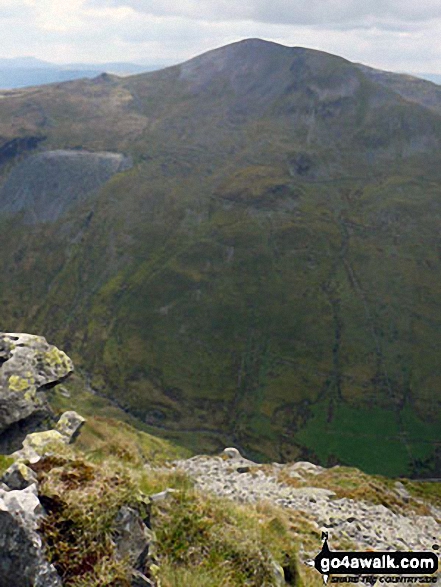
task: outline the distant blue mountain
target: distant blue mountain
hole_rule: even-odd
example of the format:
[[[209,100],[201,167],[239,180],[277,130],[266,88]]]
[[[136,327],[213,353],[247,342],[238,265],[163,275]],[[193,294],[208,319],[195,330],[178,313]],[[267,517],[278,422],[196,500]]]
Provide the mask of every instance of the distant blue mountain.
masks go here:
[[[21,57],[17,58],[0,58],[0,89],[15,89],[30,86],[48,84],[83,78],[93,78],[104,72],[120,75],[130,75],[160,69],[163,65],[144,65],[120,62],[96,64],[73,63],[69,64],[55,64],[31,57]]]
[[[24,57],[8,58],[0,58],[0,70],[9,69],[21,69],[25,68],[27,69],[44,68],[46,69],[51,68],[55,68],[55,69],[60,67],[55,64],[29,56]]]
[[[419,76],[418,77],[431,81],[439,85],[441,85],[441,74],[421,73],[417,75]]]

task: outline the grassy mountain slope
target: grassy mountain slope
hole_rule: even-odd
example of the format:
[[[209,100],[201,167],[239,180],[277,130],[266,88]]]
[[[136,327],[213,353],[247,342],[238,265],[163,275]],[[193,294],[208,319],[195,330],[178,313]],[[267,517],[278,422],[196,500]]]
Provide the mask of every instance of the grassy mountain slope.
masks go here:
[[[436,476],[441,471],[439,440],[440,422],[439,311],[440,263],[439,248],[441,119],[435,109],[377,82],[349,61],[320,52],[249,40],[210,52],[181,65],[122,80],[111,76],[7,94],[0,101],[0,162],[4,180],[19,160],[39,150],[72,149],[119,152],[133,157],[134,168],[115,175],[100,189],[56,220],[29,226],[23,217],[0,216],[0,264],[1,318],[4,330],[39,331],[63,347],[91,378],[91,385],[151,426],[197,450],[215,450],[233,442],[254,458],[288,460],[302,455],[325,464],[341,463],[392,475]]]

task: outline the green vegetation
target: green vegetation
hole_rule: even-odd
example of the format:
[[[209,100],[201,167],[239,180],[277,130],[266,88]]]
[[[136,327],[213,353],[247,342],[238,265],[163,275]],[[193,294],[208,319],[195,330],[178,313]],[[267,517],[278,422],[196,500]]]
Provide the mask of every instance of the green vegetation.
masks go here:
[[[404,485],[411,495],[412,495],[417,499],[423,499],[439,508],[441,505],[441,488],[439,483],[427,482],[415,482],[408,480],[402,480]]]
[[[0,475],[2,475],[9,467],[9,466],[13,464],[14,460],[13,458],[4,455],[0,455]]]
[[[356,465],[365,471],[394,476],[399,476],[403,471],[409,474],[416,471],[412,467],[418,461],[422,462],[429,457],[438,440],[441,423],[439,419],[427,424],[407,408],[401,411],[395,411],[378,408],[362,409],[341,404],[334,407],[327,402],[322,402],[313,406],[312,415],[306,426],[296,435],[299,441],[313,450],[320,462],[333,464],[337,460],[347,465]],[[377,446],[376,451],[371,450],[373,445]],[[328,416],[332,410],[332,418]]]
[[[130,559],[118,555],[115,540],[117,515],[122,507],[129,507],[139,512],[151,527],[150,574],[160,580],[162,587],[246,587],[273,587],[276,574],[284,577],[287,585],[299,587],[320,587],[323,578],[313,569],[298,564],[297,553],[300,548],[305,552],[319,552],[321,543],[319,529],[298,510],[278,508],[267,501],[250,504],[240,504],[196,490],[191,481],[184,473],[167,467],[167,461],[181,450],[161,440],[151,438],[127,424],[108,418],[90,418],[74,445],[54,444],[46,447],[42,459],[31,466],[38,476],[40,497],[47,513],[39,527],[49,560],[54,564],[66,587],[125,587],[130,585]],[[394,481],[380,476],[370,476],[354,468],[334,467],[317,474],[303,472],[304,480],[289,477],[289,469],[281,469],[278,475],[280,481],[295,487],[323,487],[335,491],[337,496],[383,505],[397,513],[428,515],[427,503],[441,507],[441,496],[438,484],[401,480],[412,497],[405,500],[394,490]],[[332,541],[336,550],[352,550],[354,546],[347,538],[335,536]],[[171,488],[167,498],[150,502],[149,496]],[[0,458],[0,472],[11,464],[12,459]],[[151,453],[150,446],[154,444],[157,452]],[[97,452],[98,437],[101,444]]]
[[[196,582],[196,569],[199,576],[195,585],[201,586],[208,576],[212,585],[244,585],[269,586],[274,584],[274,560],[285,567],[285,573],[293,578],[288,584],[295,585],[299,583],[294,541],[285,518],[282,514],[273,516],[264,515],[255,509],[230,503],[190,491],[186,491],[170,502],[154,518],[158,527],[157,536],[164,553],[164,571],[166,579],[173,585],[182,585],[185,575],[192,574]],[[216,576],[213,570],[219,570]]]

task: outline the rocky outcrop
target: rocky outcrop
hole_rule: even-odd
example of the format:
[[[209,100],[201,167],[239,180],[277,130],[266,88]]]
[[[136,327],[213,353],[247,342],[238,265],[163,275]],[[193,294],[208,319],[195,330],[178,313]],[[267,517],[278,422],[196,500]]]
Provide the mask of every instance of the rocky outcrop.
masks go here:
[[[44,390],[67,377],[74,367],[66,354],[48,343],[43,337],[26,334],[2,334],[0,339],[0,454],[19,448],[10,456],[14,461],[0,478],[0,587],[63,587],[64,569],[51,556],[51,543],[45,541],[44,528],[59,510],[69,508],[64,494],[76,486],[76,482],[63,488],[60,494],[48,495],[44,490],[45,477],[63,471],[62,478],[79,480],[85,471],[91,476],[99,470],[82,461],[61,457],[63,445],[72,444],[86,420],[74,411],[64,412],[55,424],[52,413],[46,400]],[[149,525],[150,499],[140,494],[138,510],[133,503],[121,505],[112,523],[113,549],[116,558],[127,567],[128,579],[133,587],[159,587],[155,554],[155,536]],[[87,484],[89,478],[86,473],[82,483]],[[80,535],[83,530],[80,523],[78,531]],[[50,429],[40,429],[52,425]]]
[[[70,359],[64,352],[49,344],[43,337],[28,334],[0,333],[0,453],[6,454],[19,449],[28,433],[45,428],[49,428],[53,416],[45,397],[44,390],[65,379],[73,370],[73,365]]]
[[[3,143],[0,147],[0,166],[14,158],[37,148],[40,142],[44,141],[45,137],[43,136],[26,136],[22,137],[18,137]]]
[[[40,336],[15,333],[0,333],[0,454],[9,453],[23,446],[14,456],[16,460],[4,473],[0,480],[0,587],[22,586],[27,587],[61,587],[62,583],[55,569],[45,558],[44,548],[38,528],[45,513],[38,496],[37,476],[27,464],[38,461],[40,457],[38,450],[54,440],[54,433],[62,443],[69,443],[85,420],[73,412],[68,412],[62,416],[57,424],[57,430],[37,431],[51,426],[53,419],[53,414],[46,400],[44,390],[64,379],[73,371],[73,364],[68,356]]]
[[[58,429],[31,433],[23,440],[23,448],[12,455],[17,459],[4,473],[0,480],[0,587],[22,586],[27,587],[62,587],[62,582],[54,567],[45,559],[45,550],[39,530],[40,524],[45,515],[45,511],[40,502],[38,490],[38,478],[31,466],[40,460],[42,451],[50,445],[54,447],[56,442],[67,444],[74,439],[85,420],[75,412],[65,412],[56,425]]]
[[[60,433],[63,437],[65,442],[69,444],[75,441],[82,427],[86,420],[80,415],[74,411],[69,411],[62,414],[55,427],[55,430]]]

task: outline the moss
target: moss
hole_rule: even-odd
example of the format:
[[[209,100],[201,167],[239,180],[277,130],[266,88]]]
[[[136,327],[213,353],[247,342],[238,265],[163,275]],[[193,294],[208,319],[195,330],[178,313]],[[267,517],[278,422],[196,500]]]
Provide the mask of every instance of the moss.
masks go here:
[[[426,482],[420,481],[420,482],[403,479],[401,480],[406,488],[413,497],[417,500],[423,499],[427,502],[432,504],[438,508],[441,508],[441,487],[440,483],[430,482]]]
[[[12,457],[5,456],[0,454],[0,476],[13,464],[14,460]]]

